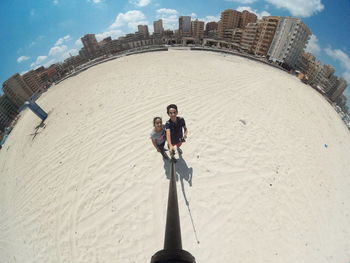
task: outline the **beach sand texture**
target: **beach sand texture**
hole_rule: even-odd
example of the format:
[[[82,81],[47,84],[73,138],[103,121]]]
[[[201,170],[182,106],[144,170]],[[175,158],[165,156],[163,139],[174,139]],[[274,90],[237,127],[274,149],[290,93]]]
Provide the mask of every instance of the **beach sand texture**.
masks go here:
[[[0,262],[85,262],[149,262],[152,255],[163,247],[170,164],[163,161],[149,140],[153,117],[159,115],[167,121],[166,106],[172,102],[179,106],[179,115],[185,118],[189,131],[189,138],[182,148],[184,153],[176,167],[180,179],[177,184],[181,222],[183,248],[193,254],[198,262],[221,262],[348,263],[350,259],[350,133],[329,103],[318,93],[292,76],[275,68],[240,57],[200,51],[170,50],[166,52],[148,53],[124,57],[94,67],[53,87],[38,100],[38,104],[49,113],[45,128],[34,129],[41,122],[30,110],[24,112],[0,153]]]

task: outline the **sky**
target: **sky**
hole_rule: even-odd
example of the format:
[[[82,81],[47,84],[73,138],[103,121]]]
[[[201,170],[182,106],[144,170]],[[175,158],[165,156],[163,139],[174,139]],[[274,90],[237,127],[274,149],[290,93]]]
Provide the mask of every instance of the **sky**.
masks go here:
[[[22,74],[43,65],[48,66],[56,62],[63,60],[71,55],[76,55],[82,46],[80,37],[89,33],[94,33],[99,41],[110,35],[113,40],[123,35],[137,31],[137,24],[149,25],[149,31],[153,33],[153,21],[163,18],[163,25],[165,29],[178,29],[178,16],[187,15],[205,22],[219,21],[221,12],[227,9],[246,10],[256,13],[258,17],[269,15],[299,17],[313,32],[306,50],[312,53],[324,64],[329,64],[335,67],[337,76],[345,78],[350,85],[350,0],[209,0],[205,1],[195,0],[95,0],[38,0],[34,1],[22,0],[2,0],[0,4],[0,55],[1,60],[0,81],[2,83],[16,72]],[[344,92],[350,101],[350,86]]]

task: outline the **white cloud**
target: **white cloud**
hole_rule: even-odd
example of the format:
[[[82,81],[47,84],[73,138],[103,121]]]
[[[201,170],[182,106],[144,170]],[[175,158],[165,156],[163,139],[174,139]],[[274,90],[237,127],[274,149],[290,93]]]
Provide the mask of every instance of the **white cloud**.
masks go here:
[[[132,0],[128,1],[132,4],[133,4],[139,7],[144,7],[150,4],[151,2],[151,0]]]
[[[46,57],[48,56],[38,56],[35,63],[38,64],[39,64],[48,58]]]
[[[178,28],[178,14],[177,10],[171,9],[161,8],[156,11],[157,13],[157,18],[163,20],[163,25],[164,29],[171,29],[173,30]]]
[[[191,15],[190,13],[191,18],[196,18],[197,16],[197,14],[192,12]]]
[[[78,38],[75,42],[75,45],[78,47],[82,47],[83,45],[80,37],[79,40]]]
[[[47,59],[47,56],[38,56],[35,62],[31,63],[30,67],[33,68],[34,68],[38,67],[41,63]]]
[[[79,51],[76,49],[70,49],[69,51],[62,54],[62,60],[64,60],[69,57],[72,56],[78,55]]]
[[[108,30],[110,31],[106,31],[95,35],[98,42],[99,41],[100,41],[105,38],[110,36],[113,39],[117,38],[123,34],[123,31],[119,30]],[[80,42],[81,44],[81,41]]]
[[[148,24],[148,20],[147,22],[145,15],[140,11],[136,10],[132,10],[125,13],[119,13],[116,18],[113,24],[111,26],[110,24],[110,29],[120,28],[121,27],[126,26],[130,29],[137,30],[137,25],[146,24]]]
[[[179,14],[178,13],[177,11],[173,9],[161,8],[162,9],[158,9],[156,12],[159,14],[175,15]]]
[[[29,71],[30,70],[25,70],[27,71],[23,71],[19,74],[22,75],[23,75]]]
[[[17,62],[20,63],[29,59],[31,58],[27,56],[19,56],[21,57],[17,58]]]
[[[61,45],[63,46],[55,46],[51,48],[49,52],[49,56],[54,56],[63,52],[67,50],[68,47],[65,45]]]
[[[350,83],[350,60],[349,55],[342,51],[343,50],[337,49],[326,48],[324,49],[327,55],[340,62],[341,67],[344,71],[342,75],[343,78],[349,83]]]
[[[322,50],[321,49],[319,45],[317,37],[313,34],[310,38],[308,44],[306,48],[306,51],[311,53],[315,55],[320,54],[318,53]]]
[[[251,4],[257,1],[258,0],[225,0],[228,2],[235,2],[243,4]]]
[[[293,16],[308,17],[318,12],[320,12],[324,9],[324,5],[321,2],[321,0],[306,0],[308,1],[302,0],[265,0],[269,3],[280,9],[285,9],[289,11]]]
[[[71,39],[70,35],[67,35],[63,37],[58,39],[55,44],[55,46],[57,46],[61,45],[65,42],[69,41]]]
[[[264,16],[270,16],[270,13],[266,11],[262,11],[260,14],[256,9],[252,9],[251,7],[247,6],[241,6],[236,9],[236,10],[241,12],[245,10],[246,10],[257,15],[258,19],[260,19]]]
[[[101,3],[103,0],[88,0],[88,2],[91,2],[95,4]]]
[[[53,0],[53,4],[56,5],[60,4],[59,3],[59,1],[57,0]]]
[[[216,15],[218,16],[207,16],[203,18],[198,19],[198,20],[203,21],[206,23],[211,22],[218,22],[220,19],[220,14]]]

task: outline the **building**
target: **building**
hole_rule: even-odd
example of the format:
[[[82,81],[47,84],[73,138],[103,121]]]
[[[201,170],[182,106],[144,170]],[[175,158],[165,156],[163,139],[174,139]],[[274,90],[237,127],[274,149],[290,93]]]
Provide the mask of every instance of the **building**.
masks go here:
[[[259,26],[258,27],[258,23],[248,23],[243,31],[240,44],[242,49],[246,51],[246,52],[253,53],[253,51],[255,48],[257,35]]]
[[[32,70],[22,75],[22,77],[23,79],[29,88],[31,89],[32,93],[38,93],[43,92],[43,91],[45,87],[43,82],[40,78],[36,71]]]
[[[297,18],[285,17],[280,17],[276,30],[276,32],[268,52],[268,56],[270,61],[275,62],[288,68],[295,68],[301,55],[305,48],[311,35],[311,31],[301,20]]]
[[[240,45],[240,43],[241,43],[244,30],[240,28],[236,28],[235,30],[234,28],[232,42],[238,45]]]
[[[196,38],[203,38],[204,34],[204,22],[202,21],[198,21],[198,19],[195,19],[197,20],[191,22],[191,35]]]
[[[246,10],[245,10],[241,12],[241,15],[239,25],[240,28],[244,29],[248,23],[253,23],[257,22],[257,16],[253,13],[250,12]]]
[[[154,33],[161,35],[162,35],[164,30],[163,25],[162,19],[157,20],[159,21],[154,21],[153,23],[154,29]]]
[[[218,37],[223,39],[224,38],[225,30],[230,29],[234,29],[238,27],[239,27],[240,23],[241,16],[241,12],[235,10],[229,9],[227,9],[221,13],[221,17],[220,21],[218,25]]]
[[[223,38],[225,41],[233,42],[234,35],[235,31],[237,28],[235,29],[225,29],[224,33]]]
[[[95,36],[95,34],[87,34],[80,38],[83,44],[83,45],[88,57],[91,58],[97,56],[99,52],[99,46]],[[83,54],[82,57],[85,57],[86,54]]]
[[[212,38],[216,38],[217,36],[218,23],[216,22],[209,22],[206,24],[205,31],[205,36],[208,37]]]
[[[3,83],[3,90],[4,92],[10,100],[14,103],[16,107],[19,107],[32,96],[33,92],[32,91],[25,82],[20,74],[16,73],[8,79]]]
[[[206,33],[213,30],[217,30],[218,28],[218,23],[213,21],[214,22],[208,22],[206,25],[205,29]]]
[[[345,79],[339,77],[337,85],[331,90],[330,90],[328,94],[330,98],[333,102],[337,100],[338,97],[342,95],[347,86],[347,83]]]
[[[272,41],[274,37],[277,26],[278,25],[279,17],[275,16],[265,16],[267,17],[263,17],[263,19],[258,22],[258,29],[255,47],[253,52],[257,55],[264,56],[266,56],[270,47]]]
[[[138,31],[141,35],[143,39],[148,39],[149,37],[149,33],[148,26],[146,25],[138,25]]]
[[[0,130],[3,131],[4,131],[5,127],[7,127],[17,114],[18,107],[4,94],[5,95],[0,96]]]
[[[190,36],[191,32],[191,17],[189,16],[180,16],[179,19],[179,34],[182,36]]]

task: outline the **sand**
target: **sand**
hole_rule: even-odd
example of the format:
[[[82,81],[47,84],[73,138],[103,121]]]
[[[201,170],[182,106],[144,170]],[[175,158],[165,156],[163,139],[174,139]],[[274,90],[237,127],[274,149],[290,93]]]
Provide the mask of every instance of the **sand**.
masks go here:
[[[0,262],[149,262],[153,254],[163,247],[170,164],[163,161],[149,140],[153,117],[160,115],[166,120],[166,105],[176,103],[179,108],[179,115],[185,118],[189,131],[188,141],[182,147],[184,154],[177,164],[179,201],[183,247],[195,256],[197,262],[271,262],[298,263],[323,262],[350,262],[350,133],[329,103],[318,93],[292,76],[275,68],[240,57],[201,51],[170,50],[166,52],[148,53],[120,58],[94,67],[53,87],[38,100],[38,104],[50,114],[43,127],[36,128],[41,122],[30,110],[24,112],[0,153]]]

